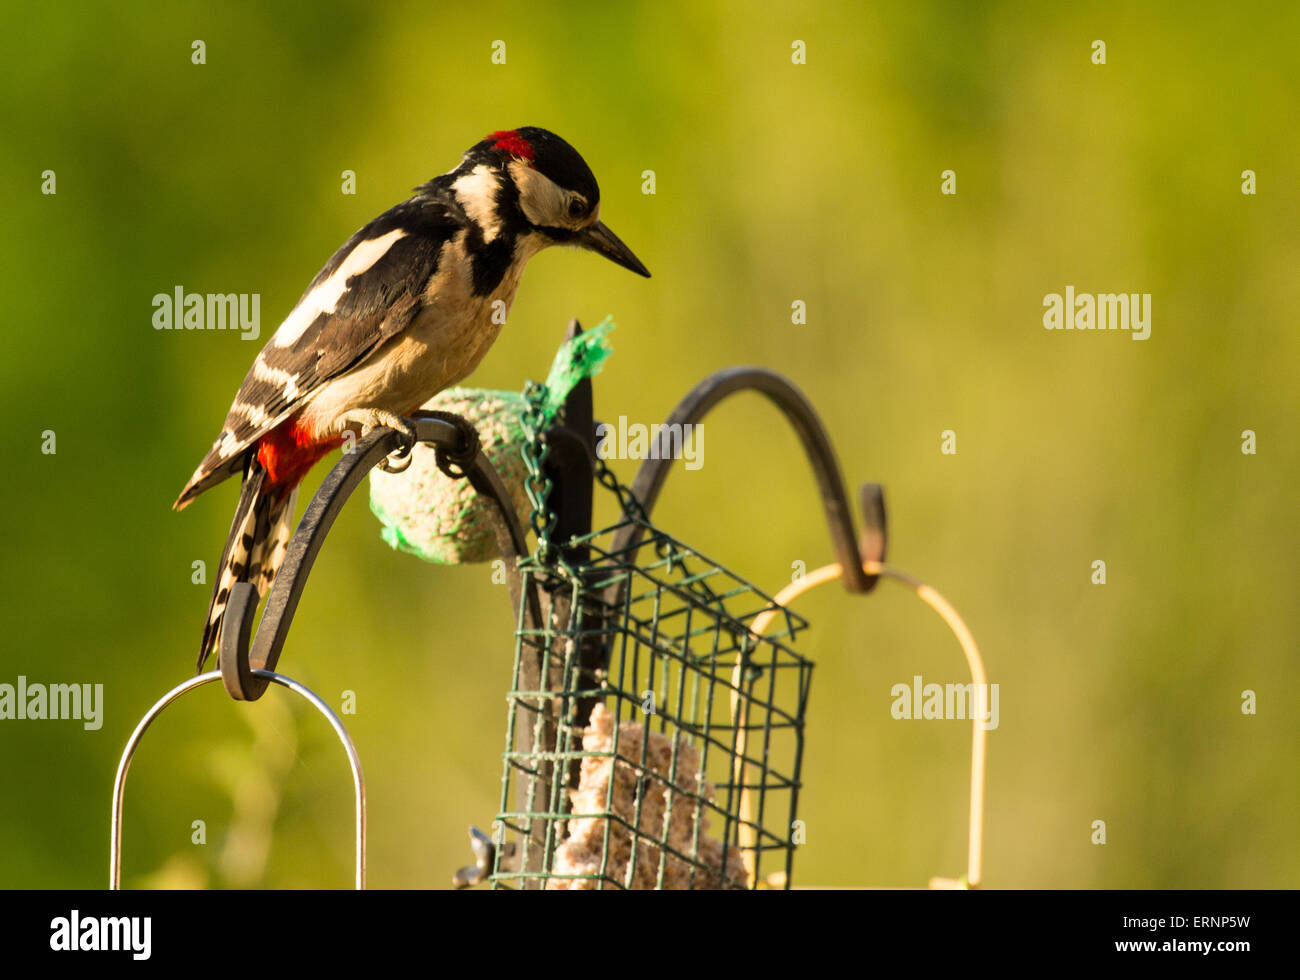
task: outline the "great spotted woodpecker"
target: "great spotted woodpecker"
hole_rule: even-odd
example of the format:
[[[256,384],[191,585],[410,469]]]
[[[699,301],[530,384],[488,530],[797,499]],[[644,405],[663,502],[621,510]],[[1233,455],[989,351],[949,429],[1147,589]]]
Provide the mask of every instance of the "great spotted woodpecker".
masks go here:
[[[297,486],[309,470],[344,441],[344,431],[361,432],[383,424],[414,436],[400,418],[472,372],[497,337],[527,260],[549,245],[569,244],[594,251],[645,277],[651,273],[600,220],[599,186],[585,161],[567,142],[543,128],[526,127],[495,132],[469,149],[456,168],[418,187],[414,196],[383,213],[354,234],[323,267],[254,362],[236,396],[219,436],[173,506],[180,511],[203,491],[242,471],[243,488],[213,588],[198,658],[200,672],[217,641],[231,586],[242,581],[254,583],[261,597],[270,588],[290,538]]]

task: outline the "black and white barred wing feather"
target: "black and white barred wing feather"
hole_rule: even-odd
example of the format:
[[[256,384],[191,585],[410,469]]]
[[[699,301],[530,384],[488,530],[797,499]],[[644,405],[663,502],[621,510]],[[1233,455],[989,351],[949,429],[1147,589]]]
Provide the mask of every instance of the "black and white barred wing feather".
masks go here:
[[[300,409],[329,382],[361,364],[391,338],[401,333],[418,314],[425,285],[436,274],[441,250],[468,222],[451,195],[418,197],[398,205],[371,221],[343,244],[315,278],[256,359],[239,389],[219,436],[174,505],[178,511],[205,490],[244,469],[249,448]]]

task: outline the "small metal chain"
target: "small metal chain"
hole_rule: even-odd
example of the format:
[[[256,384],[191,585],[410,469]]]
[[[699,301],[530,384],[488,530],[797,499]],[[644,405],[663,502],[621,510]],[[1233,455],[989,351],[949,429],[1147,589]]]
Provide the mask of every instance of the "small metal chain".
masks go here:
[[[663,534],[652,524],[643,506],[632,490],[620,482],[602,457],[596,456],[596,476],[599,483],[616,496],[625,520],[633,520],[644,525],[649,533],[654,551],[658,557],[666,561],[668,572],[684,571],[686,567],[685,557],[674,540]],[[719,597],[703,579],[691,582],[689,589],[709,602],[719,602]]]
[[[536,538],[535,558],[548,565],[554,558],[551,537],[559,517],[547,509],[553,483],[544,473],[544,464],[550,448],[541,429],[547,388],[543,385],[528,380],[523,393],[527,406],[520,421],[526,438],[521,451],[528,472],[524,482],[525,492],[532,507],[528,520]]]
[[[545,473],[544,466],[550,450],[543,428],[547,395],[547,386],[528,380],[523,393],[526,404],[521,423],[525,438],[521,450],[527,471],[523,487],[531,506],[529,522],[536,539],[534,558],[548,565],[564,565],[552,540],[559,516],[548,508],[553,482]],[[649,519],[642,505],[630,488],[621,483],[602,457],[598,453],[595,462],[595,473],[598,483],[614,495],[624,517],[649,525]]]
[[[640,502],[630,489],[621,483],[602,457],[597,453],[595,464],[595,470],[597,479],[600,484],[615,495],[624,516],[648,524],[649,519]]]

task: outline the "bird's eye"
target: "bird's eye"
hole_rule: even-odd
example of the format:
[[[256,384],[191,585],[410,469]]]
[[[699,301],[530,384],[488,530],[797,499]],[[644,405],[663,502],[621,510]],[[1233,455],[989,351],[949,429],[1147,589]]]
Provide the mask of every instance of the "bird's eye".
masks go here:
[[[572,198],[569,204],[568,211],[570,218],[577,219],[584,217],[587,211],[587,205],[581,198]]]

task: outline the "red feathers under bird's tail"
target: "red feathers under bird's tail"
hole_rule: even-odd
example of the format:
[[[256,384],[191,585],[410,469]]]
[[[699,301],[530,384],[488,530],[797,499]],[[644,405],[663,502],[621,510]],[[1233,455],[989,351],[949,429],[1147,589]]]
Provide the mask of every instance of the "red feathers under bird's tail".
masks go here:
[[[332,436],[320,441],[313,441],[294,416],[262,437],[254,450],[250,449],[239,501],[214,585],[204,629],[198,661],[198,671],[202,671],[208,656],[219,644],[221,624],[232,587],[240,581],[255,584],[260,599],[266,595],[283,560],[293,529],[293,519],[298,485],[307,472],[324,456],[342,443],[342,436]]]

